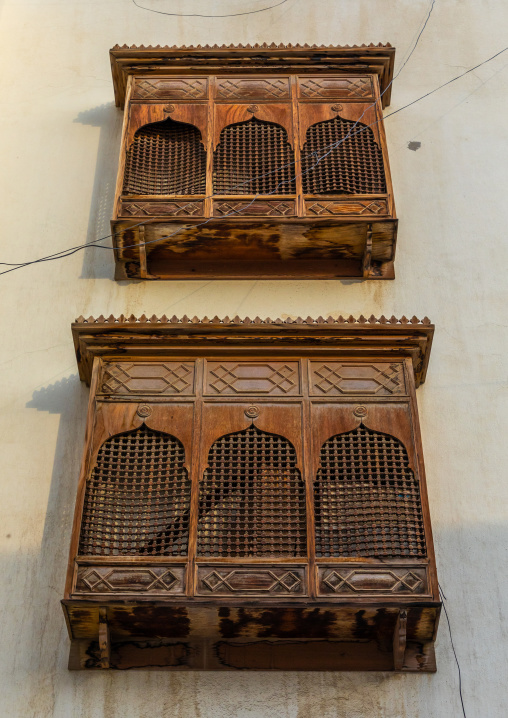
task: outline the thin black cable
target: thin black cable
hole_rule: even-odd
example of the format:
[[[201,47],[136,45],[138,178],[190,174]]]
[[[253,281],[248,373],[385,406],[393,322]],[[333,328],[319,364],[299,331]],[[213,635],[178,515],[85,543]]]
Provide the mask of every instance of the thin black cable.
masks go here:
[[[36,263],[70,256],[76,250],[90,246],[94,246],[98,243],[106,239],[115,237],[118,233],[113,233],[105,236],[68,249],[57,252],[40,259],[25,263],[12,263],[0,262],[1,266],[10,266],[16,268]],[[419,33],[412,49],[408,56],[396,74],[381,93],[379,99],[384,95],[399,75],[413,54],[426,27],[433,9],[436,0],[431,0],[431,6],[422,28]],[[351,133],[358,124],[368,110],[374,106],[379,101],[377,100],[367,107],[362,114],[355,122],[348,133],[343,139],[322,148],[331,150],[328,153],[317,159],[316,164],[310,167],[304,174],[306,174],[334,149],[351,137]],[[295,165],[297,161],[293,161],[268,172],[235,185],[229,188],[229,191],[263,178],[288,167]],[[308,155],[300,156],[300,161],[317,154],[316,150]],[[129,229],[133,229],[146,223],[146,220],[130,226]],[[259,195],[258,193],[249,204],[242,208],[241,212],[248,208]],[[206,196],[202,200],[212,199],[219,193],[213,193],[212,195]],[[182,210],[191,204],[193,200],[183,206]],[[127,245],[124,249],[135,246],[142,246],[140,245]],[[174,235],[170,235],[160,239],[166,239]],[[298,176],[304,175],[298,175],[293,178],[294,181]],[[99,248],[109,249],[109,247],[101,247]],[[230,213],[223,217],[231,216]],[[362,131],[368,127],[362,127]],[[0,273],[0,275],[7,272],[12,270]],[[206,222],[200,224],[206,224]]]
[[[276,4],[268,7],[252,11],[237,13],[221,15],[190,14],[170,13],[156,10],[139,5],[136,0],[132,0],[133,4],[140,9],[159,14],[175,17],[191,17],[214,18],[225,18],[241,16],[254,14],[264,12],[282,5],[286,3],[289,0],[282,0]]]
[[[106,249],[111,248],[102,246],[96,244],[97,242],[102,241],[118,234],[116,232],[115,235],[107,235],[103,237],[67,250],[62,251],[46,257],[28,262],[17,264],[10,269],[0,272],[0,276],[15,270],[40,262],[63,258],[88,247],[94,247]],[[422,100],[446,86],[454,82],[478,68],[486,64],[508,50],[508,46],[489,58],[434,89],[395,111],[384,117],[386,119],[411,106]],[[177,232],[147,243],[129,245],[123,248],[144,246],[155,242],[162,241],[173,236]],[[213,218],[209,218],[207,221],[198,225],[188,225],[187,227],[179,228],[178,232],[191,227],[197,227],[210,221]],[[370,125],[363,127],[360,132],[379,123],[382,118]],[[336,146],[347,139],[352,134],[350,134],[344,138],[339,143],[335,143],[332,147]],[[306,171],[313,169],[324,156],[321,156],[313,166]],[[146,224],[147,220],[131,226],[131,229],[142,224]],[[241,210],[244,211],[252,202]],[[296,163],[294,161],[283,167]],[[0,263],[6,266],[11,266],[6,263]],[[310,153],[310,156],[316,153]],[[214,197],[214,194],[209,197]]]
[[[424,99],[429,96],[433,94],[444,87],[452,83],[494,59],[508,50],[508,46],[503,49],[491,57],[452,79],[444,83],[438,87],[395,111],[391,113],[384,118],[385,119],[394,115],[419,101]]]
[[[0,262],[0,265],[13,267],[13,270],[7,270],[4,272],[0,272],[0,275],[31,264],[46,261],[50,261],[54,259],[64,258],[83,248],[97,246],[97,243],[105,240],[106,239],[115,237],[118,233],[113,233],[85,243],[66,250],[62,250],[46,257],[24,263],[12,263]],[[386,92],[400,74],[414,52],[418,44],[422,34],[426,27],[433,9],[436,0],[431,0],[431,6],[422,28],[419,33],[412,49],[408,56],[396,74],[380,95],[380,99]],[[265,177],[273,173],[294,165],[296,164],[296,160],[268,172],[240,183],[229,188],[230,191],[244,185]],[[344,142],[350,137],[353,130],[357,126],[367,110],[374,106],[378,102],[377,101],[368,106],[354,124],[346,136],[341,140],[336,143],[326,146],[323,149],[331,148],[330,152]],[[317,152],[315,151],[304,156],[300,156],[300,161],[317,154]],[[133,229],[146,223],[146,220],[133,225],[131,225],[129,229]],[[310,167],[304,174],[305,174],[315,167],[325,156],[318,158],[316,164]],[[248,208],[259,195],[258,193],[249,204],[242,208],[241,212]],[[204,199],[211,199],[218,195],[214,193],[208,197],[204,197]],[[157,241],[161,241],[174,235],[169,235]],[[184,209],[192,203],[191,201],[181,209]],[[130,245],[124,248],[135,246],[142,246],[140,245]],[[101,247],[99,244],[99,248],[109,249],[109,247]],[[363,127],[361,131],[367,128]],[[298,175],[292,179],[296,179]],[[377,124],[378,121],[372,124]],[[229,214],[224,216],[231,216]],[[206,224],[206,222],[201,224]]]
[[[442,601],[444,611],[448,626],[452,650],[454,655],[458,671],[459,683],[459,692],[463,716],[465,718],[467,718],[463,699],[462,690],[462,683],[461,670],[459,662],[457,656],[453,640],[451,625],[446,607],[446,597],[439,583],[438,582],[439,591]]]

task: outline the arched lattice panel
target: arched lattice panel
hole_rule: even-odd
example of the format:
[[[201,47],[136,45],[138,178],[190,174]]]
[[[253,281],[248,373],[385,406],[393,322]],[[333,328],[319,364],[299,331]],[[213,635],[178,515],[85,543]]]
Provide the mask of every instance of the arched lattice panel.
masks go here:
[[[208,462],[200,488],[198,527],[198,555],[214,557],[290,557],[306,555],[306,529],[305,488],[296,464],[296,452],[291,443],[281,436],[264,432],[253,426],[243,431],[226,435],[216,440],[209,451]]]
[[[409,465],[407,450],[397,438],[359,426],[355,430],[331,437],[322,445],[319,468],[314,489],[317,556],[388,558],[424,557],[426,553],[425,539],[419,483]]]
[[[381,149],[375,140],[372,129],[360,122],[354,122],[338,117],[312,125],[307,131],[305,144],[302,149],[302,180],[304,194],[373,194],[386,192],[386,182]]]
[[[152,430],[143,425],[139,429],[115,436],[105,441],[99,450],[95,466],[87,482],[81,528],[79,554],[84,555],[121,555],[186,556],[188,551],[188,529],[190,494],[190,482],[184,465],[185,457],[183,445],[173,436]]]
[[[247,121],[230,125],[224,128],[220,136],[220,140],[214,154],[213,184],[215,193],[238,195],[249,194],[295,194],[295,175],[294,154],[288,141],[286,129],[277,124],[253,118]]]
[[[206,171],[206,152],[201,141],[201,135],[198,129],[192,125],[167,119],[163,121],[145,125],[136,132],[132,143],[128,150],[126,158],[123,189],[123,194],[156,195],[193,195],[205,193]]]

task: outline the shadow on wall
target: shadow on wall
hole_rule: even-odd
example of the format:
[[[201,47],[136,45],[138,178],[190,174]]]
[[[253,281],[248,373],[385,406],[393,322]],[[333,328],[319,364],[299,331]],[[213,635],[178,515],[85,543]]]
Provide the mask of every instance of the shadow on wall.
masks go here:
[[[89,243],[102,237],[109,237],[98,244],[104,248],[89,247],[83,250],[84,255],[81,278],[104,278],[114,280],[114,264],[110,225],[113,209],[123,113],[111,102],[79,113],[74,122],[100,128],[99,142],[87,234],[86,239],[78,238],[76,243]]]
[[[20,557],[21,563],[28,562],[25,567],[17,566],[16,573],[24,572],[26,596],[30,596],[19,628],[21,635],[17,637],[27,647],[32,645],[35,635],[40,645],[40,651],[22,650],[26,661],[26,667],[30,675],[38,675],[43,682],[48,672],[65,669],[68,657],[68,639],[63,615],[59,603],[63,595],[75,498],[82,454],[88,396],[88,389],[75,374],[34,392],[31,400],[27,402],[26,408],[60,415],[58,435],[54,452],[54,462],[51,483],[49,487],[43,533],[38,550]]]

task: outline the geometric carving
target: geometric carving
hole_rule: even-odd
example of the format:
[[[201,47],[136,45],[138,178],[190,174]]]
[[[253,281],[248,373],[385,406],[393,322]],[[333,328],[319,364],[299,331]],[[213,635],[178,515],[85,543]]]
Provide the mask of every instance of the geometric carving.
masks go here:
[[[141,566],[137,567],[119,566],[79,566],[77,572],[76,591],[92,593],[122,593],[126,592],[145,593],[174,593],[183,591],[183,582],[184,568],[180,567],[152,566]]]
[[[294,201],[269,201],[264,200],[252,202],[232,202],[220,201],[214,203],[214,216],[226,216],[236,214],[270,216],[293,216],[296,214]]]
[[[194,368],[193,364],[175,362],[155,363],[143,363],[119,362],[105,364],[101,388],[101,393],[116,394],[193,394]]]
[[[298,363],[294,362],[252,363],[244,362],[208,363],[207,392],[221,394],[268,394],[272,395],[283,394],[299,394]]]
[[[194,78],[183,77],[179,78],[150,79],[144,78],[140,80],[136,80],[135,84],[133,97],[137,99],[205,99],[207,96],[207,87],[208,81],[204,78]]]
[[[219,78],[217,81],[217,99],[228,100],[269,99],[289,99],[289,82],[288,78],[263,78],[254,77],[250,78]]]
[[[204,216],[204,204],[201,202],[188,202],[184,201],[176,202],[122,202],[120,210],[120,216]]]
[[[289,570],[285,567],[280,569],[273,568],[267,569],[258,568],[244,569],[216,569],[210,570],[210,567],[199,567],[199,593],[229,594],[234,593],[238,594],[261,593],[302,593],[304,588],[304,569],[293,569]]]
[[[353,569],[340,567],[335,569],[325,568],[320,568],[320,593],[327,593],[332,592],[336,594],[345,593],[365,594],[370,593],[386,593],[397,594],[404,593],[417,594],[424,593],[426,589],[426,569],[410,569],[405,568],[399,569]]]
[[[306,98],[364,98],[372,96],[372,85],[370,77],[358,77],[354,78],[338,77],[315,76],[313,77],[299,77],[300,96]]]
[[[352,214],[359,215],[381,215],[388,214],[388,206],[385,200],[362,201],[358,200],[353,201],[349,200],[335,200],[331,201],[308,201],[305,203],[306,209],[306,213],[321,216],[327,216],[348,215]]]
[[[340,363],[330,362],[323,364],[311,362],[311,393],[315,395],[353,395],[357,394],[372,395],[388,395],[401,394],[405,393],[405,387],[402,363],[381,363],[377,364],[357,363]]]

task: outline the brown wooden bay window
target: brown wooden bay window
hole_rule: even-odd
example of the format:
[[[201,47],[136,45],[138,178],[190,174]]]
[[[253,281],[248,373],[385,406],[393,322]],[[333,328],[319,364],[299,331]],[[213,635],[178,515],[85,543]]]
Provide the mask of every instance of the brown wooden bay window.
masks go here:
[[[395,50],[389,45],[348,47],[272,46],[233,46],[190,48],[114,47],[110,53],[117,106],[124,108],[124,123],[112,226],[118,279],[134,278],[156,279],[214,277],[299,277],[318,278],[353,277],[392,279],[397,223],[381,109],[389,104]]]
[[[90,401],[83,463],[77,498],[64,607],[71,639],[70,668],[270,669],[435,671],[434,642],[440,607],[414,389],[425,379],[434,325],[414,319],[256,320],[99,317],[79,320],[72,326],[81,378],[90,385]]]

